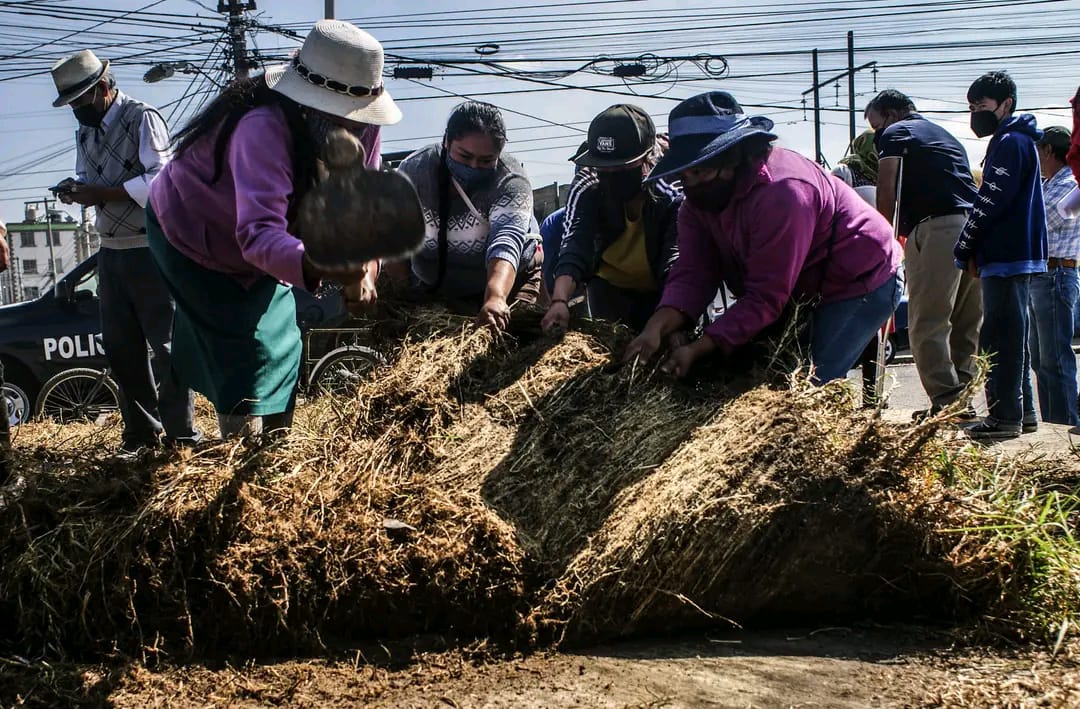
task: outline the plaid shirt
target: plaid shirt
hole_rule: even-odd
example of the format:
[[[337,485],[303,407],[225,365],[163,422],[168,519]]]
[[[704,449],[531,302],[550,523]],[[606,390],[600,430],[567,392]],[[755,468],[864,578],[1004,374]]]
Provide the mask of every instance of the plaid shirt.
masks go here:
[[[1067,166],[1062,168],[1052,177],[1043,181],[1044,202],[1046,206],[1046,216],[1048,239],[1048,256],[1063,259],[1077,259],[1080,255],[1080,218],[1068,220],[1063,218],[1054,207],[1078,184]]]

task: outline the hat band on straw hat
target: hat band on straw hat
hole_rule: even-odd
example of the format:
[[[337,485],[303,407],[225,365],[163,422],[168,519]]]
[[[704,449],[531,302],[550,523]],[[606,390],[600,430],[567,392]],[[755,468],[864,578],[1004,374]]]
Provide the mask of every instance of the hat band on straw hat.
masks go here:
[[[369,97],[377,97],[383,93],[385,86],[381,85],[374,87],[358,86],[360,85],[351,86],[324,76],[315,72],[300,62],[299,57],[295,57],[293,61],[294,68],[299,76],[309,83],[341,94],[359,98]]]
[[[698,116],[689,116],[676,119],[669,123],[669,134],[671,138],[675,138],[689,135],[720,134],[739,128],[750,122],[750,118],[744,114],[730,114],[726,115]]]

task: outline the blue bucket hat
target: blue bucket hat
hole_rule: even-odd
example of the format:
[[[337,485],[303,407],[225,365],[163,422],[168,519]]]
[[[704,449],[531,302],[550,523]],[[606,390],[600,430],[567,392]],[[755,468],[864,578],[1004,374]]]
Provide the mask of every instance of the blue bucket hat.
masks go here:
[[[670,147],[651,171],[646,181],[654,181],[668,177],[685,169],[712,159],[748,137],[761,134],[775,140],[777,136],[771,132],[774,125],[773,121],[763,116],[747,116],[731,94],[721,91],[699,94],[683,101],[670,112],[668,127],[670,139]]]

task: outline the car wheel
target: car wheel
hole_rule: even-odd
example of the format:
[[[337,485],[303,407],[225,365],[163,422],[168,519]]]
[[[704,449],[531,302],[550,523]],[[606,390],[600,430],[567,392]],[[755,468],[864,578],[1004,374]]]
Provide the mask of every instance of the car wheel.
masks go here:
[[[0,388],[0,414],[8,417],[9,426],[13,427],[25,422],[30,415],[31,409],[31,402],[29,396],[22,388],[11,382],[5,382]]]
[[[886,365],[892,364],[897,352],[898,348],[896,337],[895,335],[889,335],[886,341],[885,350],[885,361]]]
[[[25,422],[33,416],[33,406],[40,387],[36,379],[24,365],[20,362],[4,356],[3,361],[3,391],[5,403],[9,400],[15,403],[17,410],[13,410],[0,408],[0,414],[9,413],[9,421],[14,425],[11,415],[17,413],[21,417],[19,422]]]

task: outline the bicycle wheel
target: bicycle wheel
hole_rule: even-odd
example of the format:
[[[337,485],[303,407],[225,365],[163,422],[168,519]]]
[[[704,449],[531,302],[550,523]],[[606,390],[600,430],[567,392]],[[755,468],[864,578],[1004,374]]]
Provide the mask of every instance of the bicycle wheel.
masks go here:
[[[336,395],[350,396],[354,394],[360,382],[367,378],[371,372],[385,363],[384,359],[377,351],[362,346],[352,345],[335,349],[324,356],[313,368],[309,387],[317,393],[326,393]]]
[[[117,411],[119,407],[117,385],[108,375],[106,371],[83,368],[74,368],[60,373],[49,379],[43,386],[36,401],[35,413],[36,417],[46,417],[55,419],[63,423],[74,421],[93,421],[103,414]]]

